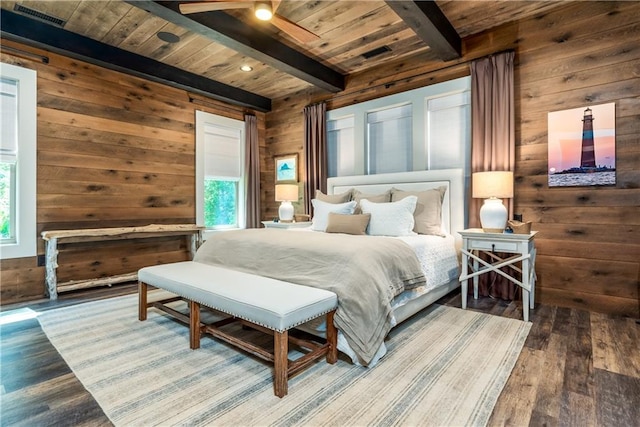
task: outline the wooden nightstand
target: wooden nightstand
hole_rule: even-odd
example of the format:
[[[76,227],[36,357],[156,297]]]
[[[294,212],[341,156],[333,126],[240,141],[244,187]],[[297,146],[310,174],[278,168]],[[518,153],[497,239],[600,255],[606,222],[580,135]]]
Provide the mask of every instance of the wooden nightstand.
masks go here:
[[[279,228],[284,229],[299,228],[303,228],[311,226],[312,222],[308,221],[309,222],[293,222],[289,223],[269,221],[261,221],[265,228]]]
[[[523,312],[523,321],[529,321],[529,309],[534,309],[535,283],[536,278],[535,271],[535,263],[536,251],[534,243],[534,239],[537,232],[533,231],[528,234],[496,233],[486,233],[481,229],[470,229],[459,232],[463,239],[462,256],[462,273],[460,277],[462,296],[462,308],[466,310],[467,302],[468,279],[473,278],[474,292],[474,299],[478,299],[478,276],[489,271],[494,271],[522,288]],[[507,266],[521,273],[521,281],[500,269]],[[479,257],[480,253],[487,253],[493,262],[487,262]],[[515,254],[506,258],[499,257],[495,252]],[[521,262],[521,268],[515,266],[517,262]]]

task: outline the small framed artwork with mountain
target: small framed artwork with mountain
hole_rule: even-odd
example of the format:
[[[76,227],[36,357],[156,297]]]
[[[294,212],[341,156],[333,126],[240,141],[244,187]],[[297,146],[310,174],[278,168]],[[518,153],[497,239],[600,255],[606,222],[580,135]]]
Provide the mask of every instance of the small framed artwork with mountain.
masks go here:
[[[548,187],[573,186],[595,186],[616,185],[615,128],[615,103],[599,104],[548,113]]]
[[[288,183],[293,183],[297,182],[298,178],[298,154],[296,153],[294,154],[290,154],[278,156],[275,157],[275,184]]]

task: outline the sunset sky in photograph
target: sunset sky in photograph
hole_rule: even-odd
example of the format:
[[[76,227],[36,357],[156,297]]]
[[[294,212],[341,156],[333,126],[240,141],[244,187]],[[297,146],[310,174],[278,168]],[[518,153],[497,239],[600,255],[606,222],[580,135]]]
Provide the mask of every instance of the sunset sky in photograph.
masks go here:
[[[548,113],[548,165],[550,173],[580,166],[580,160],[582,141],[582,135],[584,111],[588,108],[592,109],[596,165],[601,166],[615,167],[615,103],[588,106],[562,111]]]

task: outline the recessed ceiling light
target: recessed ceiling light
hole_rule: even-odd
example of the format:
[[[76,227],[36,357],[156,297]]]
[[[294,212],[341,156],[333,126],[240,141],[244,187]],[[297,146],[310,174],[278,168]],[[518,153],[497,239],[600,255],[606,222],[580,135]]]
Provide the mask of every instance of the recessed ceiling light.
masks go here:
[[[259,19],[264,21],[268,21],[272,18],[273,14],[271,6],[271,2],[260,1],[255,3],[255,16]]]
[[[178,35],[168,32],[167,32],[162,31],[157,33],[157,37],[161,40],[168,43],[176,43],[180,41],[180,37]]]
[[[253,68],[251,66],[247,65],[242,65],[241,67],[240,65],[240,70],[244,72],[249,72],[253,70]]]

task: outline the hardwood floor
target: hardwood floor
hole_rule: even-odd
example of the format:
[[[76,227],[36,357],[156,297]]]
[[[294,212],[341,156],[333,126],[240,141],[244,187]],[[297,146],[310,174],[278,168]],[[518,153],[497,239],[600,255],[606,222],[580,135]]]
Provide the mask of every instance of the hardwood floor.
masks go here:
[[[492,414],[489,425],[494,426],[640,426],[640,325],[633,319],[538,304],[531,314],[532,328],[521,354]],[[1,365],[0,426],[98,426],[111,424],[91,395],[87,392],[43,333],[36,318],[1,325]],[[97,299],[136,292],[134,283],[111,287],[63,294],[57,302],[44,301],[1,308],[4,314],[9,310],[26,307],[40,311]],[[520,305],[486,297],[478,300],[469,299],[469,309],[512,318],[521,318]],[[440,304],[456,307],[462,306],[460,292],[454,292],[440,300]]]

